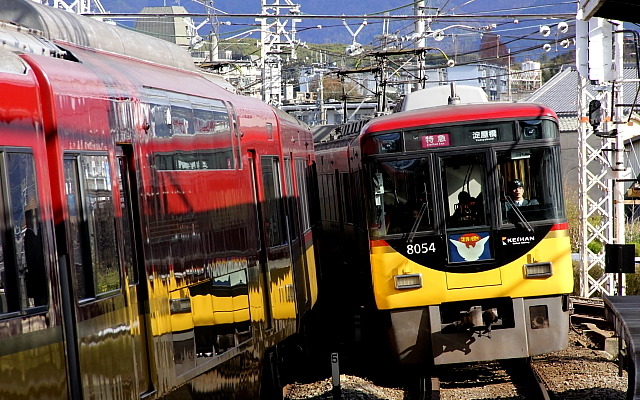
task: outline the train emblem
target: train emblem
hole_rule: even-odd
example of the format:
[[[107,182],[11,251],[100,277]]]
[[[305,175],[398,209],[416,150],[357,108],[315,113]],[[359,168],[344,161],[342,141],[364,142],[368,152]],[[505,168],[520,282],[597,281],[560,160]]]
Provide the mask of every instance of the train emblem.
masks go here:
[[[450,262],[460,262],[479,261],[491,259],[491,255],[490,246],[486,245],[490,237],[489,232],[480,232],[474,233],[455,234],[449,235],[449,246]]]

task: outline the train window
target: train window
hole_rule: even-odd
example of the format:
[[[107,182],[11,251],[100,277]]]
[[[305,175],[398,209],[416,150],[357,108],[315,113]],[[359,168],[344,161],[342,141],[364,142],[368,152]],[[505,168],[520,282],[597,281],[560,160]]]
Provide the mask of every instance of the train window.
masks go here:
[[[485,182],[486,176],[486,158],[484,152],[475,154],[466,154],[462,157],[457,155],[442,157],[441,162],[441,167],[447,223],[448,228],[468,227],[487,224],[487,215],[484,202],[484,197],[487,187]]]
[[[295,160],[296,177],[300,203],[302,223],[302,229],[305,233],[311,226],[311,222],[309,204],[309,197],[307,179],[306,160],[301,158]]]
[[[204,136],[198,137],[198,150],[200,158],[200,169],[234,169],[233,140],[229,116],[228,112],[223,102],[217,100],[212,102],[210,117],[213,124],[213,129],[208,132],[211,136]],[[202,143],[205,139],[207,143]]]
[[[413,231],[422,231],[433,230],[433,206],[429,162],[427,158],[414,158],[405,160],[391,161],[373,161],[367,167],[370,180],[373,201],[370,204],[370,223],[372,234],[376,236],[391,234],[407,234]]]
[[[268,140],[274,140],[273,131],[273,127],[272,123],[266,123],[266,127],[265,125],[266,131],[266,135]]]
[[[173,135],[194,135],[194,118],[192,108],[174,106],[172,105],[170,109],[170,120],[171,130]]]
[[[235,139],[234,141],[236,152],[235,156],[236,158],[236,163],[237,169],[242,169],[241,144],[241,140],[240,140],[243,135],[240,130],[239,122],[237,116],[235,109],[231,103],[227,103],[231,115],[232,135]]]
[[[267,238],[267,245],[270,247],[278,246],[286,243],[286,234],[284,222],[284,214],[282,200],[282,192],[280,178],[280,165],[277,157],[267,156],[261,157],[264,192],[264,225]]]
[[[42,236],[43,232],[39,217],[38,198],[33,154],[21,153],[6,153],[4,160],[4,167],[7,173],[8,198],[5,200],[8,208],[8,222],[12,228],[7,230],[8,237],[3,237],[0,249],[0,312],[7,313],[27,310],[32,308],[48,305],[48,281],[46,271]]]
[[[166,138],[171,137],[172,133],[171,128],[171,114],[169,105],[157,104],[150,104],[150,112],[151,128],[154,137],[162,138]]]
[[[349,173],[340,173],[341,191],[341,200],[343,204],[343,216],[346,223],[353,224],[353,209],[351,201],[352,197],[349,188],[350,188],[349,177]]]
[[[528,222],[533,221],[564,218],[563,200],[560,181],[559,150],[557,146],[497,152],[498,167],[502,197],[501,214],[504,223],[524,223],[523,219]],[[514,210],[514,206],[518,208],[519,213]]]
[[[199,162],[198,153],[191,151],[177,151],[171,156],[166,156],[171,158],[173,162],[173,170],[196,170],[200,169]]]
[[[110,101],[109,116],[109,123],[112,128],[112,132],[114,135],[114,140],[117,142],[131,142],[135,129],[136,124],[134,114],[134,106],[131,100],[122,98],[124,99],[114,99]]]
[[[67,157],[64,162],[65,172],[65,184],[69,214],[69,225],[72,251],[71,255],[76,274],[77,296],[79,300],[92,298],[120,289],[120,271],[115,232],[115,217],[113,192],[108,157],[104,155],[84,155],[73,157]]]
[[[335,196],[336,184],[335,175],[331,173],[329,174],[324,174],[320,176],[320,196],[322,219],[329,221],[338,221],[338,208],[337,197]]]
[[[298,231],[297,227],[299,223],[299,209],[298,202],[295,196],[293,181],[292,163],[290,158],[286,157],[284,160],[285,164],[285,176],[287,192],[287,203],[289,208],[287,214],[289,216],[288,220],[289,224],[289,233],[292,241],[296,240],[298,236]]]
[[[553,121],[549,120],[529,120],[525,121],[519,121],[521,136],[522,140],[531,140],[547,138],[558,138],[558,127]]]
[[[129,178],[129,168],[127,164],[127,159],[123,156],[118,156],[119,169],[118,180],[120,195],[120,207],[122,214],[122,227],[124,264],[127,272],[128,282],[131,285],[138,283],[138,272],[135,263],[136,258],[135,251],[135,239],[133,223],[132,196]]]

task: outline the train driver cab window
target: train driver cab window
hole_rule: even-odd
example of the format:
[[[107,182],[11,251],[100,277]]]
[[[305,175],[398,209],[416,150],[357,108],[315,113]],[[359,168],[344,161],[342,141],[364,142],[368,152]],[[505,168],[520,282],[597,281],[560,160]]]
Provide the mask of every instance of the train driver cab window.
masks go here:
[[[0,243],[0,314],[23,312],[48,304],[48,282],[45,264],[43,234],[41,223],[33,154],[15,153],[5,153],[1,160],[7,179],[3,186],[5,208],[4,213],[6,217],[4,221],[7,227]]]
[[[121,283],[115,225],[115,209],[109,161],[107,155],[81,155],[79,156],[67,156],[64,161],[65,185],[69,215],[70,242],[71,250],[70,258],[75,271],[77,300],[84,300],[101,297],[120,288]]]
[[[433,210],[429,162],[427,158],[413,158],[409,159],[389,161],[375,160],[367,166],[371,188],[369,210],[369,219],[372,236],[378,236],[400,234],[411,234],[416,232],[433,230]]]
[[[463,157],[459,155],[443,157],[441,161],[441,167],[447,228],[458,228],[487,225],[487,215],[484,200],[487,187],[486,182],[486,170],[485,153],[479,154],[465,154]]]
[[[560,173],[559,160],[560,156],[558,146],[538,148],[519,149],[497,152],[498,165],[501,200],[501,213],[503,223],[524,224],[525,226],[530,222],[553,219],[564,219],[563,197],[559,180]]]

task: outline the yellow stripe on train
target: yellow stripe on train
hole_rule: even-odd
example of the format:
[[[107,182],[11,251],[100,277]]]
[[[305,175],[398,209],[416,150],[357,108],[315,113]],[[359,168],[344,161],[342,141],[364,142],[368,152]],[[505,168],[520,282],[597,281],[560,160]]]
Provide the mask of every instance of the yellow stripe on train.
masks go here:
[[[566,229],[552,231],[535,247],[514,261],[491,270],[472,273],[455,273],[439,271],[413,262],[381,241],[372,242],[370,257],[375,298],[378,309],[392,309],[435,305],[447,302],[488,298],[507,297],[516,298],[571,293],[573,289],[573,276],[569,237]],[[398,275],[420,275],[421,287],[396,289],[396,280]],[[551,276],[527,276],[527,265],[550,265]]]

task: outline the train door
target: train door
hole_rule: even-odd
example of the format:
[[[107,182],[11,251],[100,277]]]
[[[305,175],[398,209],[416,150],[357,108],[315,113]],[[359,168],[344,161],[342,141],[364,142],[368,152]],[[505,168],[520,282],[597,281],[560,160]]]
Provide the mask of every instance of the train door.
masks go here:
[[[448,253],[448,263],[453,267],[469,262],[488,261],[494,259],[494,251],[491,240],[492,231],[490,210],[494,198],[488,181],[487,162],[487,153],[483,152],[476,153],[465,153],[463,158],[458,154],[448,154],[440,157],[444,209],[446,217]],[[475,274],[475,284],[480,286],[499,285],[502,281],[500,269],[494,269]],[[459,274],[453,274],[447,273],[447,289],[455,289],[469,287],[469,280]]]
[[[72,285],[70,289],[75,297],[65,317],[73,322],[77,353],[70,361],[71,368],[79,370],[79,377],[72,383],[84,398],[133,398],[138,396],[136,386],[128,377],[136,376],[134,352],[136,348],[133,340],[132,329],[134,325],[128,312],[127,301],[124,288],[125,284],[121,261],[121,255],[116,226],[116,203],[119,199],[114,198],[111,163],[107,152],[66,153],[63,161],[65,188],[65,197],[68,213],[66,224],[67,252],[64,263],[69,266],[69,279]]]
[[[117,155],[119,171],[120,203],[122,214],[121,239],[125,274],[127,287],[126,292],[128,298],[129,312],[131,323],[131,332],[133,339],[135,368],[139,394],[144,394],[152,389],[150,377],[150,363],[147,333],[148,322],[146,318],[145,311],[148,295],[145,276],[144,259],[140,251],[142,247],[140,241],[141,236],[140,227],[135,221],[140,221],[138,203],[134,200],[138,198],[135,171],[133,161],[133,148],[129,145],[121,145],[118,149]]]
[[[258,184],[257,198],[262,200],[258,202],[259,224],[262,230],[261,239],[261,256],[266,264],[264,275],[269,300],[271,317],[275,320],[292,319],[296,317],[295,298],[291,258],[285,213],[281,176],[281,162],[278,156],[261,156],[259,161],[259,179],[254,179]],[[258,178],[258,170],[256,169],[254,176]]]
[[[265,232],[267,265],[270,277],[272,309],[274,320],[284,320],[296,318],[295,297],[291,257],[285,212],[281,169],[282,165],[279,157],[267,155],[260,158],[263,198],[261,205],[263,218],[262,223]]]
[[[285,180],[287,192],[287,223],[291,257],[295,283],[296,295],[296,305],[297,311],[301,314],[310,307],[310,296],[308,292],[308,278],[306,272],[307,268],[305,256],[303,249],[304,243],[304,239],[302,235],[299,201],[300,197],[296,198],[294,188],[294,181],[293,177],[294,167],[291,157],[285,157]]]
[[[262,293],[265,325],[265,329],[270,329],[273,325],[273,318],[271,310],[270,281],[270,276],[267,264],[267,254],[266,235],[263,224],[260,222],[264,220],[262,207],[260,205],[259,181],[258,176],[258,169],[255,151],[251,150],[248,153],[249,164],[251,169],[252,187],[253,197],[257,218],[257,224],[259,232],[259,249],[258,260],[261,286],[260,287]]]

